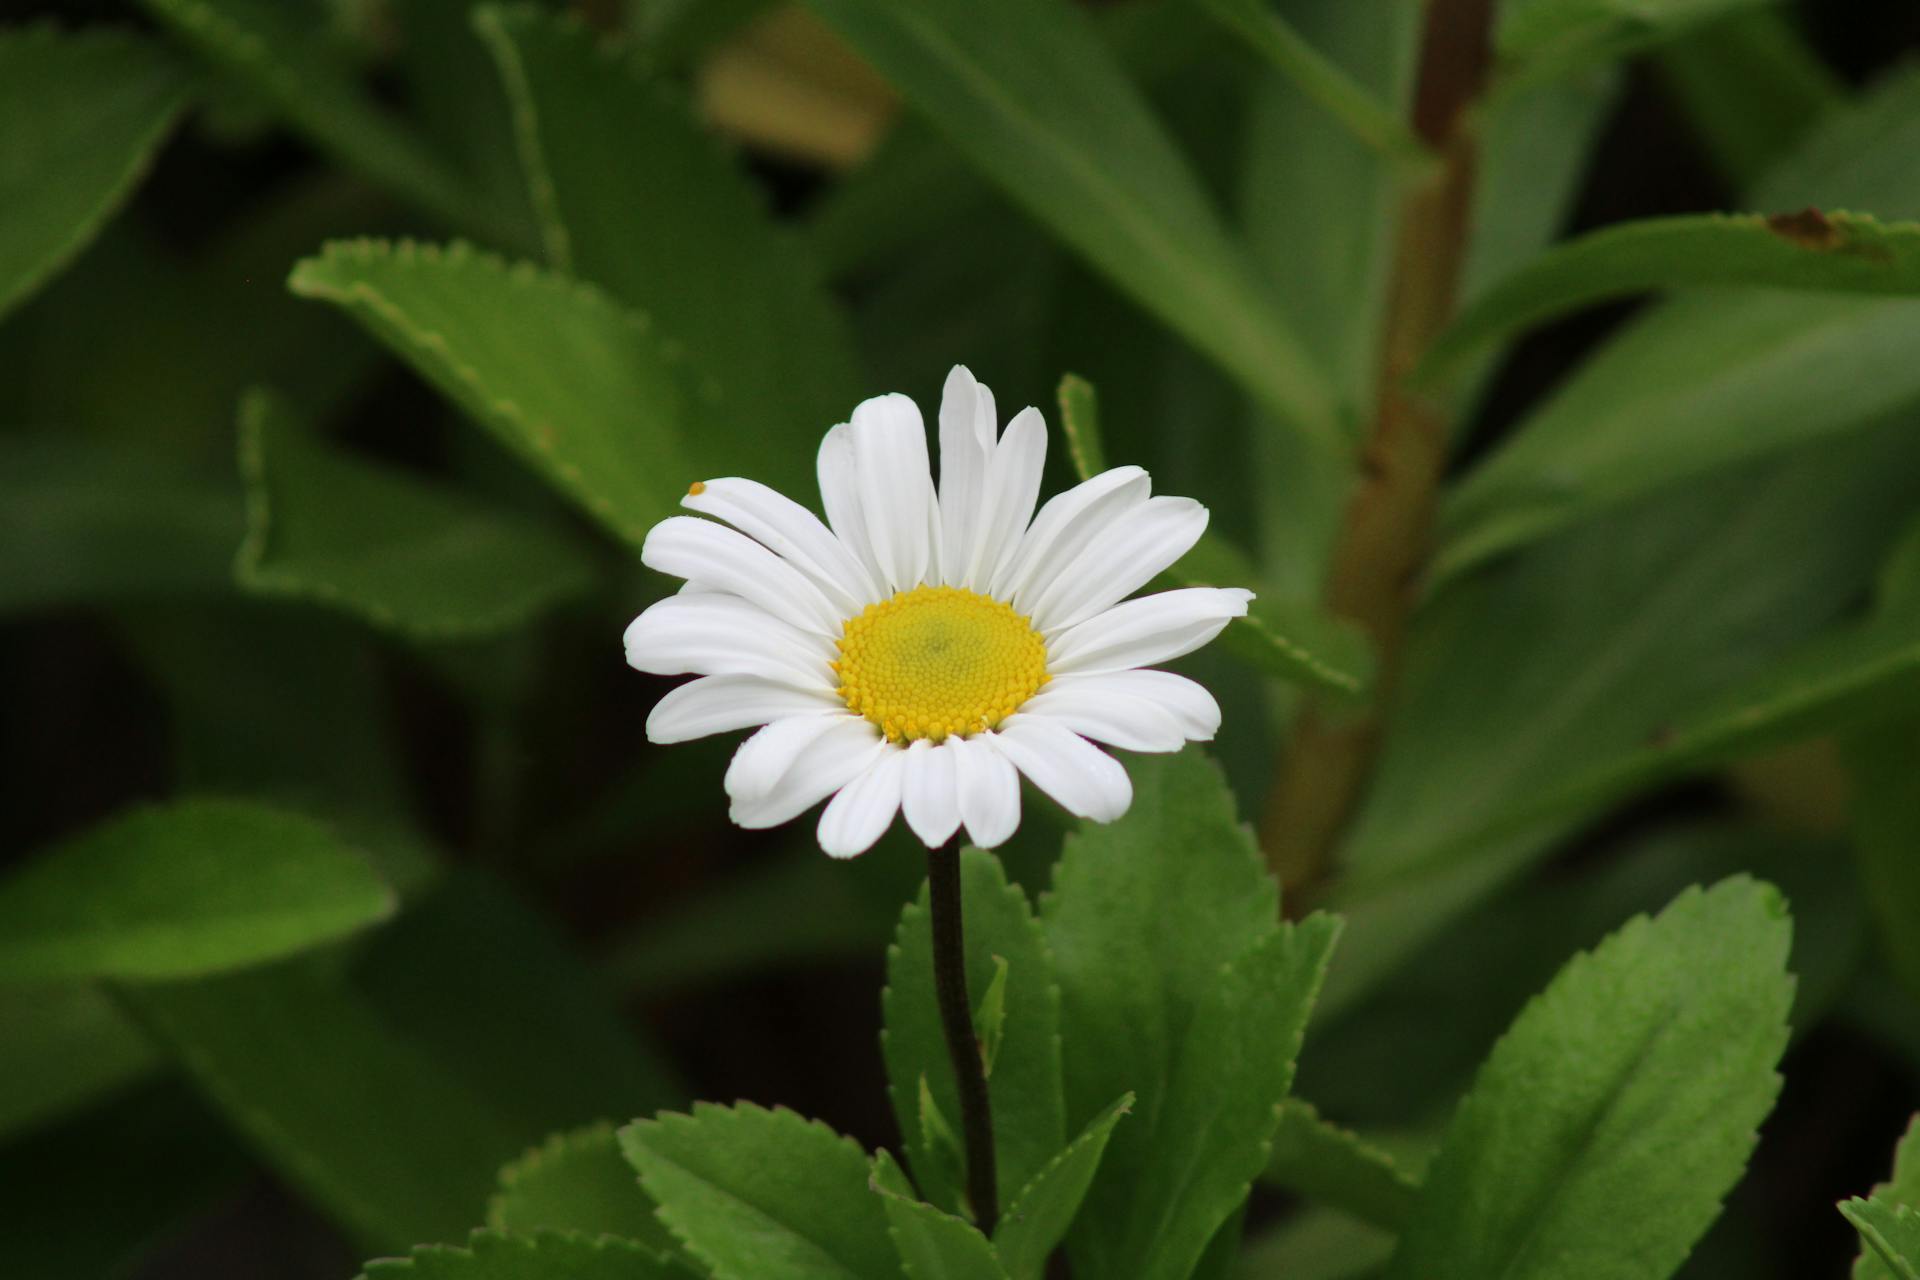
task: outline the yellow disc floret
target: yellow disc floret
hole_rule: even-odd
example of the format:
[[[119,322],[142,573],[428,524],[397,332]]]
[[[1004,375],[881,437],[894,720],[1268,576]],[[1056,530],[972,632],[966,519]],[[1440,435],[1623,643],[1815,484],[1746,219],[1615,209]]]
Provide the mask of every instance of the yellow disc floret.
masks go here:
[[[1045,644],[1026,618],[1004,603],[962,588],[924,585],[872,605],[845,623],[836,669],[847,706],[877,726],[894,742],[923,738],[938,742],[950,735],[967,736],[998,725],[1047,682]]]

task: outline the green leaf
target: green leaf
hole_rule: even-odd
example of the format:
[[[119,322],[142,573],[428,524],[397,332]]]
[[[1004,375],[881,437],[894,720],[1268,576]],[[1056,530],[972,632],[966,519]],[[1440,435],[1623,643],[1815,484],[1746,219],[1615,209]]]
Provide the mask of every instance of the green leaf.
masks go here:
[[[7,1031],[0,1039],[0,1078],[7,1086],[0,1094],[0,1140],[8,1140],[21,1131],[47,1124],[151,1073],[159,1058],[147,1040],[97,985],[77,983],[27,986],[0,986],[0,1023]]]
[[[109,600],[215,594],[230,585],[232,549],[245,523],[235,486],[182,463],[177,456],[149,449],[115,446],[64,436],[0,435],[0,540],[11,552],[0,565],[0,613],[22,612]]]
[[[299,816],[246,802],[200,799],[132,812],[44,853],[0,883],[0,980],[31,981],[105,977],[148,981],[191,976],[263,962],[340,938],[388,917],[395,908],[395,898],[359,852],[342,844],[327,828]]]
[[[1920,369],[1907,356],[1920,338],[1920,302],[1899,299],[1731,292],[1685,296],[1655,308],[1620,332],[1524,422],[1511,440],[1451,491],[1443,503],[1434,576],[1442,580],[1491,557],[1652,490],[1752,458],[1870,424],[1920,395]],[[1897,160],[1920,142],[1920,75],[1908,74],[1891,80],[1812,135],[1749,198],[1759,208],[1854,208],[1896,219],[1920,214],[1920,178]]]
[[[1535,80],[1562,74],[1592,62],[1622,57],[1638,49],[1677,36],[1690,27],[1767,0],[1526,0],[1502,6],[1496,32],[1496,48],[1503,78],[1516,81]]]
[[[1217,770],[1197,750],[1134,762],[1135,802],[1122,820],[1070,836],[1041,913],[1059,977],[1068,1119],[1081,1122],[1124,1091],[1139,1095],[1139,1113],[1111,1140],[1069,1245],[1077,1267],[1092,1276],[1186,1276],[1262,1167],[1303,1029],[1336,929],[1325,918],[1283,928],[1277,924],[1277,892]]]
[[[0,149],[8,158],[0,177],[0,316],[45,283],[86,246],[131,193],[178,118],[186,99],[186,80],[176,63],[148,42],[120,32],[99,30],[66,34],[50,24],[0,30]]]
[[[888,1153],[880,1150],[874,1157],[870,1184],[885,1210],[890,1231],[909,1280],[1008,1280],[1008,1273],[996,1256],[993,1244],[967,1221],[919,1200],[903,1171]]]
[[[1844,741],[1846,759],[1853,786],[1852,845],[1865,897],[1874,917],[1880,950],[1892,972],[1910,992],[1920,993],[1920,855],[1920,799],[1915,796],[1911,764],[1920,736],[1920,723],[1906,718],[1868,729]],[[1920,1208],[1920,1193],[1909,1202]]]
[[[1262,0],[1199,0],[1208,13],[1275,68],[1362,143],[1411,170],[1432,159],[1431,153],[1395,111],[1348,75],[1337,63],[1326,57]]]
[[[523,1146],[512,1124],[350,993],[295,963],[194,982],[125,989],[124,1000],[230,1123],[287,1182],[306,1194],[369,1251],[403,1250],[416,1242],[459,1240],[481,1219],[497,1168]]]
[[[631,1124],[619,1131],[622,1150],[659,1206],[659,1217],[718,1280],[755,1280],[776,1275],[788,1280],[898,1280],[899,1264],[883,1207],[869,1189],[870,1163],[857,1144],[788,1111],[743,1103],[731,1108],[696,1103],[691,1115],[668,1114]]]
[[[1006,967],[1004,1031],[989,1084],[999,1180],[1008,1188],[1022,1186],[1058,1152],[1067,1137],[1061,1080],[1059,996],[1046,946],[1023,890],[1009,882],[993,854],[969,848],[960,853],[968,990],[987,992],[1001,963]],[[882,998],[884,1020],[883,1047],[894,1111],[920,1186],[932,1204],[950,1210],[960,1207],[960,1188],[940,1178],[942,1165],[922,1124],[918,1088],[924,1078],[938,1113],[950,1119],[962,1114],[935,995],[928,893],[924,887],[918,899],[903,910],[893,945],[888,949],[887,986]]]
[[[723,430],[691,431],[694,400],[680,382],[678,361],[646,321],[591,287],[457,245],[449,247],[360,241],[330,244],[320,256],[297,263],[288,283],[295,293],[340,305],[589,514],[637,548],[651,525],[672,512],[687,482],[723,472],[694,468],[712,449],[690,447],[703,438],[729,435]],[[716,387],[701,392],[703,421],[714,422]]]
[[[1696,28],[1658,50],[1657,61],[1662,77],[1723,175],[1739,188],[1749,187],[1814,124],[1845,101],[1848,86],[1808,45],[1789,16],[1769,7],[1734,11],[1724,18]]]
[[[994,1247],[1014,1280],[1041,1280],[1051,1254],[1068,1233],[1096,1173],[1115,1125],[1132,1110],[1134,1096],[1126,1093],[1090,1121],[1078,1136],[1003,1203],[1001,1217],[994,1233]]]
[[[656,1280],[682,1280],[685,1274],[634,1242],[607,1237],[590,1238],[580,1235],[546,1232],[519,1235],[478,1230],[464,1246],[433,1245],[416,1248],[407,1257],[381,1259],[368,1263],[360,1280]]]
[[[639,78],[617,51],[597,47],[587,27],[525,6],[480,8],[475,23],[498,65],[513,105],[521,159],[530,180],[549,265],[601,286],[651,319],[657,331],[684,347],[694,365],[727,389],[729,412],[742,426],[727,474],[752,475],[789,493],[811,484],[817,442],[831,424],[844,420],[863,393],[846,320],[797,238],[770,218],[760,193],[732,159],[696,126],[690,104]]]
[[[1897,1280],[1920,1280],[1920,1210],[1908,1205],[1896,1205],[1880,1199],[1853,1198],[1839,1205],[1841,1212],[1855,1227],[1867,1248],[1875,1255],[1883,1274]],[[1854,1276],[1859,1277],[1861,1273],[1857,1265]]]
[[[330,56],[326,14],[310,0],[140,0],[143,6],[207,61],[274,109],[314,144],[344,165],[445,223],[511,243],[512,225],[474,195],[456,169],[408,126],[381,108],[346,68]]]
[[[494,1230],[507,1232],[564,1231],[637,1240],[662,1255],[671,1251],[675,1244],[655,1215],[653,1205],[622,1155],[613,1123],[601,1122],[555,1135],[501,1169],[498,1188],[489,1202],[485,1221]]]
[[[1785,1046],[1794,983],[1785,968],[1792,932],[1785,902],[1773,887],[1737,876],[1709,890],[1689,889],[1656,918],[1637,917],[1591,952],[1577,956],[1521,1015],[1491,1054],[1452,1122],[1388,1272],[1393,1279],[1501,1275],[1516,1280],[1669,1275],[1719,1212],[1721,1199],[1739,1177],[1780,1086],[1774,1069]]]
[[[1910,516],[1917,447],[1908,421],[1900,418],[1817,449],[1716,474],[1672,493],[1651,496],[1447,589],[1416,619],[1400,684],[1395,727],[1383,749],[1371,791],[1343,850],[1348,883],[1329,902],[1350,917],[1349,943],[1327,994],[1328,1005],[1346,1004],[1449,918],[1528,866],[1596,807],[1635,788],[1818,721],[1811,711],[1847,710],[1848,698],[1827,702],[1828,675],[1788,654],[1859,595],[1886,539]],[[1836,693],[1875,663],[1839,664]]]
[[[1419,1193],[1419,1182],[1398,1166],[1392,1156],[1354,1133],[1327,1122],[1310,1103],[1294,1097],[1283,1105],[1263,1181],[1346,1211],[1363,1220],[1397,1232],[1410,1217]]]
[[[1920,223],[1881,223],[1869,215],[1810,209],[1788,214],[1694,214],[1632,222],[1605,228],[1554,248],[1485,292],[1466,308],[1431,349],[1415,380],[1429,386],[1446,379],[1481,347],[1557,314],[1599,301],[1644,291],[1719,286],[1910,296],[1920,291]]]
[[[985,1074],[990,1078],[999,1049],[1004,1040],[1006,1020],[1005,992],[1009,967],[1005,958],[995,955],[993,959],[994,972],[972,1015],[972,1023],[980,1048]]]
[[[1365,639],[1356,629],[1317,610],[1255,598],[1246,617],[1234,621],[1223,634],[1223,645],[1236,657],[1276,678],[1310,684],[1343,696],[1359,697],[1372,679],[1373,658]],[[1192,586],[1244,587],[1260,581],[1259,571],[1243,553],[1215,534],[1205,534],[1171,571],[1154,581],[1154,590]],[[1068,374],[1060,382],[1057,396],[1076,474],[1083,482],[1105,467],[1095,389],[1087,380]]]
[[[447,1073],[470,1086],[516,1124],[517,1146],[593,1120],[647,1113],[685,1097],[654,1049],[638,1037],[610,988],[556,928],[497,879],[473,870],[453,874],[370,942],[353,969],[354,982],[371,1006],[433,1055]]]
[[[248,530],[234,569],[240,584],[251,592],[313,600],[361,616],[375,625],[425,640],[487,634],[525,623],[556,602],[583,593],[593,583],[593,567],[570,541],[526,519],[495,509],[453,490],[361,461],[329,447],[293,421],[283,401],[258,390],[243,399],[240,411],[240,467],[247,486]]]
[[[1066,439],[1075,475],[1083,481],[1107,469],[1098,416],[1098,398],[1094,386],[1081,376],[1069,373],[1062,377],[1056,392],[1062,430]]]
[[[1913,1209],[1920,1206],[1920,1116],[1916,1116],[1896,1147],[1892,1174],[1887,1182],[1877,1185],[1871,1193],[1871,1200],[1883,1207],[1875,1217],[1884,1217],[1887,1210]],[[1852,1274],[1853,1280],[1898,1280],[1898,1274],[1879,1251],[1867,1243],[1856,1261]],[[1866,1227],[1850,1214],[1856,1225],[1866,1236]]]
[[[1326,379],[1311,362],[1239,244],[1229,235],[1186,163],[1082,13],[1062,0],[813,0],[813,8],[842,32],[973,164],[1034,216],[1234,377],[1293,429],[1329,445],[1344,433]]]

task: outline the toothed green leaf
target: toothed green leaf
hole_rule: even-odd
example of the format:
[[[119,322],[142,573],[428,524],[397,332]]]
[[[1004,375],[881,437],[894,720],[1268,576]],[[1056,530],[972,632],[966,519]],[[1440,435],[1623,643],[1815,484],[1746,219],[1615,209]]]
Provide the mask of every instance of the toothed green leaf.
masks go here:
[[[1632,920],[1593,951],[1575,957],[1520,1016],[1490,1055],[1447,1132],[1388,1273],[1390,1280],[1450,1280],[1497,1275],[1516,1280],[1615,1280],[1673,1273],[1719,1212],[1721,1200],[1741,1174],[1780,1086],[1775,1067],[1785,1047],[1794,983],[1785,968],[1793,928],[1779,892],[1741,875],[1708,890],[1688,889],[1657,917]]]
[[[1007,1188],[1022,1186],[1066,1141],[1060,1060],[1059,995],[1044,941],[1023,890],[1007,882],[1004,870],[993,854],[969,848],[960,852],[968,991],[984,993],[992,989],[1000,961],[1005,963],[1003,1031],[989,1082],[999,1180]],[[952,1124],[962,1113],[935,996],[927,893],[920,898],[904,910],[893,946],[889,949],[883,1045],[894,1108],[916,1176],[929,1201],[944,1209],[959,1210],[961,1186],[943,1176],[949,1163],[936,1149],[943,1139],[925,1131],[917,1088],[924,1078],[937,1112]]]
[[[882,1204],[869,1188],[870,1162],[858,1145],[788,1111],[742,1104],[729,1108],[697,1103],[690,1115],[668,1113],[621,1129],[621,1149],[658,1205],[659,1217],[695,1257],[712,1269],[715,1280],[898,1280],[900,1267]]]
[[[514,1235],[480,1230],[464,1246],[432,1245],[416,1248],[406,1257],[369,1261],[360,1280],[685,1280],[686,1275],[641,1246],[619,1239],[547,1232]]]
[[[909,1280],[1008,1280],[1008,1274],[996,1256],[993,1244],[967,1221],[919,1200],[904,1172],[887,1152],[881,1150],[874,1158],[871,1185],[886,1212],[889,1228]]]

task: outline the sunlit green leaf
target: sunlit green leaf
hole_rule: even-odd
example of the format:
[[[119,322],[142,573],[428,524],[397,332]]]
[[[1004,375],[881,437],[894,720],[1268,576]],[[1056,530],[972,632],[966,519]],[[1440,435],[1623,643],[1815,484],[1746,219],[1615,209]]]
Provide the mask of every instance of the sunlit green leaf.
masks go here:
[[[46,281],[78,254],[126,199],[176,121],[186,98],[186,78],[175,62],[150,43],[119,31],[65,32],[47,25],[0,30],[0,155],[7,157],[0,169],[0,316]]]
[[[243,400],[240,413],[240,466],[247,485],[249,528],[234,569],[242,586],[257,593],[309,599],[360,615],[377,625],[424,640],[491,632],[523,623],[556,601],[583,592],[593,581],[592,565],[573,544],[552,531],[459,493],[334,451],[293,421],[285,404],[269,393],[255,392]]]
[[[1896,1280],[1920,1280],[1920,1210],[1910,1205],[1897,1205],[1878,1198],[1870,1199],[1853,1198],[1840,1204],[1841,1213],[1852,1223],[1886,1275]]]
[[[303,817],[248,803],[202,799],[134,812],[40,854],[0,883],[0,978],[16,981],[107,977],[146,980],[192,976],[266,961],[347,935],[391,915],[396,900],[360,852],[343,844],[333,832]]]
[[[1785,967],[1792,931],[1784,900],[1772,887],[1739,876],[1708,891],[1689,890],[1656,918],[1638,917],[1593,951],[1575,958],[1500,1040],[1456,1114],[1387,1274],[1395,1280],[1502,1275],[1518,1280],[1551,1280],[1671,1274],[1718,1213],[1722,1197],[1741,1174],[1781,1083],[1774,1069],[1786,1042],[1793,982]]]
[[[1851,1201],[1857,1212],[1847,1214],[1863,1235],[1863,1246],[1852,1272],[1852,1280],[1902,1280],[1897,1269],[1879,1248],[1872,1244],[1867,1232],[1872,1231],[1891,1247],[1895,1238],[1904,1236],[1911,1226],[1905,1222],[1885,1223],[1888,1216],[1902,1217],[1898,1210],[1920,1208],[1920,1117],[1916,1117],[1896,1147],[1891,1178],[1873,1188],[1870,1199],[1880,1208],[1863,1214],[1858,1212],[1862,1201]],[[1920,1261],[1920,1255],[1909,1255],[1910,1260]],[[1882,1224],[1892,1228],[1883,1232]]]

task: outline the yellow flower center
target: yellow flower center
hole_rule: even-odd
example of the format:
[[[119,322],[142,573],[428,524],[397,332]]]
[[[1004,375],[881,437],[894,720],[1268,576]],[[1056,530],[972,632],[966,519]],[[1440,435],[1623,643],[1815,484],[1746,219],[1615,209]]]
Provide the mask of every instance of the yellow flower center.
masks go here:
[[[924,585],[872,605],[845,623],[836,669],[846,706],[878,726],[893,741],[927,738],[938,743],[953,733],[964,737],[998,725],[1047,682],[1045,644],[1026,618],[1008,605],[962,588]]]

